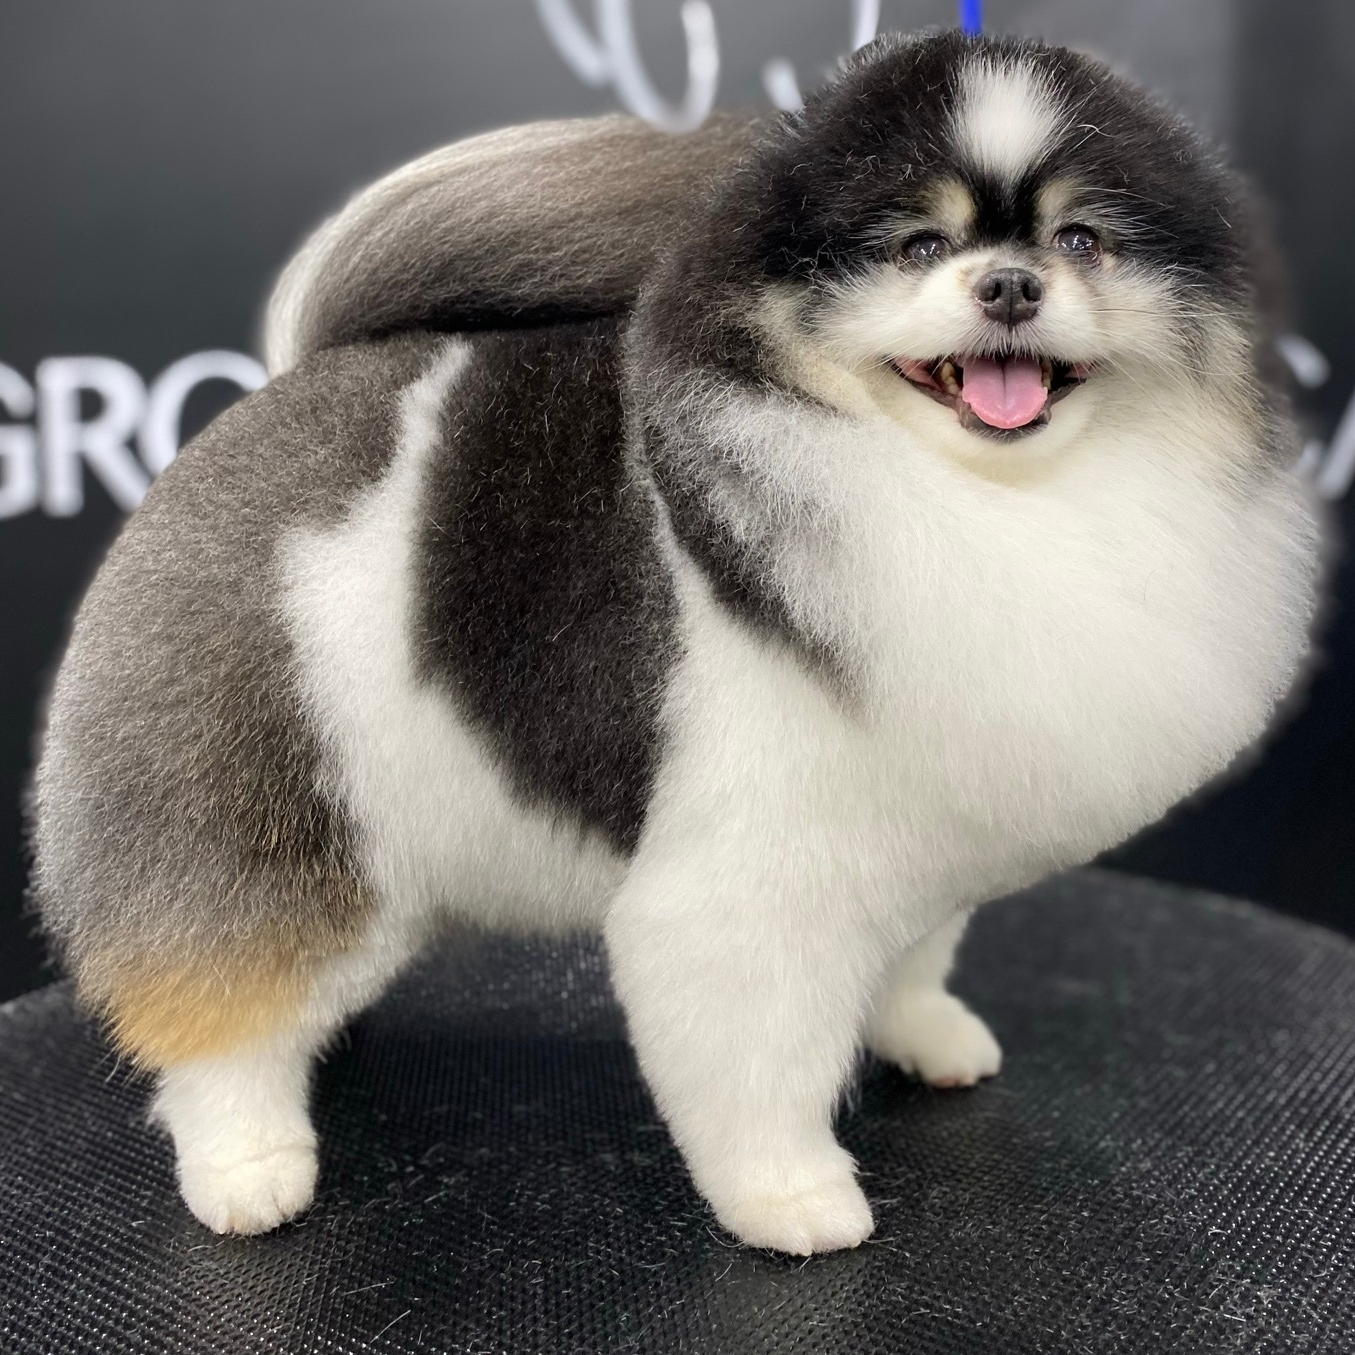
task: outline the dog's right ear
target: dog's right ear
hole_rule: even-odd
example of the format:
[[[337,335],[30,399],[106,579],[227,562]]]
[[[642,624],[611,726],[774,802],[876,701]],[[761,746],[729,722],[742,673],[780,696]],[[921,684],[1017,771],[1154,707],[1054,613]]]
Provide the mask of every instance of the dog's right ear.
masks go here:
[[[763,125],[751,116],[716,114],[694,133],[671,137],[631,117],[617,116],[527,124],[453,143],[401,168],[367,188],[315,231],[284,269],[267,304],[262,346],[270,374],[277,376],[316,350],[408,329],[461,330],[614,314],[631,306],[649,265],[709,185],[737,162]]]

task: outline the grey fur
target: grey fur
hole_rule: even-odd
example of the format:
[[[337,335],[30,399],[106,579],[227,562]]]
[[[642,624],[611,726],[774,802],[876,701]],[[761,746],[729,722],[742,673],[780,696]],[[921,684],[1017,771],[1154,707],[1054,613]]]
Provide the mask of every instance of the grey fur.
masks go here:
[[[286,370],[310,352],[372,336],[415,328],[450,330],[608,315],[629,308],[646,273],[687,215],[700,212],[704,190],[744,154],[762,124],[748,117],[719,114],[694,133],[672,138],[626,116],[531,124],[455,143],[404,167],[364,191],[310,238],[282,275],[268,306],[263,346],[271,373]]]
[[[193,442],[157,482],[110,552],[79,613],[53,693],[43,755],[33,792],[34,888],[48,933],[97,997],[101,969],[162,950],[174,958],[248,937],[266,923],[280,927],[309,948],[352,933],[364,904],[348,855],[346,824],[316,790],[317,747],[303,726],[287,677],[290,663],[271,562],[279,536],[291,524],[337,520],[359,489],[380,473],[395,446],[397,394],[418,374],[438,341],[425,334],[323,355],[236,405]]]

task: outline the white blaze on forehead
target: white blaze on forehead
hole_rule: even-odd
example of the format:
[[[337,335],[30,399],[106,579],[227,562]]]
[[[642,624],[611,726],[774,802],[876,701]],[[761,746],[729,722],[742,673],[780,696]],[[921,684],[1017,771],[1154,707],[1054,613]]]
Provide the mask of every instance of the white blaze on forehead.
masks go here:
[[[957,148],[975,167],[1009,182],[1020,177],[1044,156],[1064,126],[1066,115],[1045,80],[1028,63],[996,64],[985,58],[970,62],[961,72],[954,124]]]

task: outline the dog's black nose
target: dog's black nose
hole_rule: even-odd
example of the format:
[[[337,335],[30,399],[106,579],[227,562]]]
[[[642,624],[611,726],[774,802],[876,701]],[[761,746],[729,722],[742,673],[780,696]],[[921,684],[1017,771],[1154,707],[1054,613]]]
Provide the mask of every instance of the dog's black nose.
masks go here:
[[[1013,325],[1032,319],[1038,312],[1043,296],[1043,285],[1038,276],[1029,270],[1014,268],[993,270],[982,277],[974,287],[974,294],[989,318]]]

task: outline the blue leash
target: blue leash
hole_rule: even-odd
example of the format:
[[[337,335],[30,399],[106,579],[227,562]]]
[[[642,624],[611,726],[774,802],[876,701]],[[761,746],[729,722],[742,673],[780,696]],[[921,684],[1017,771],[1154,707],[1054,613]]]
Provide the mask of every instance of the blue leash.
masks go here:
[[[982,0],[959,0],[959,26],[964,33],[977,36],[982,30]]]

